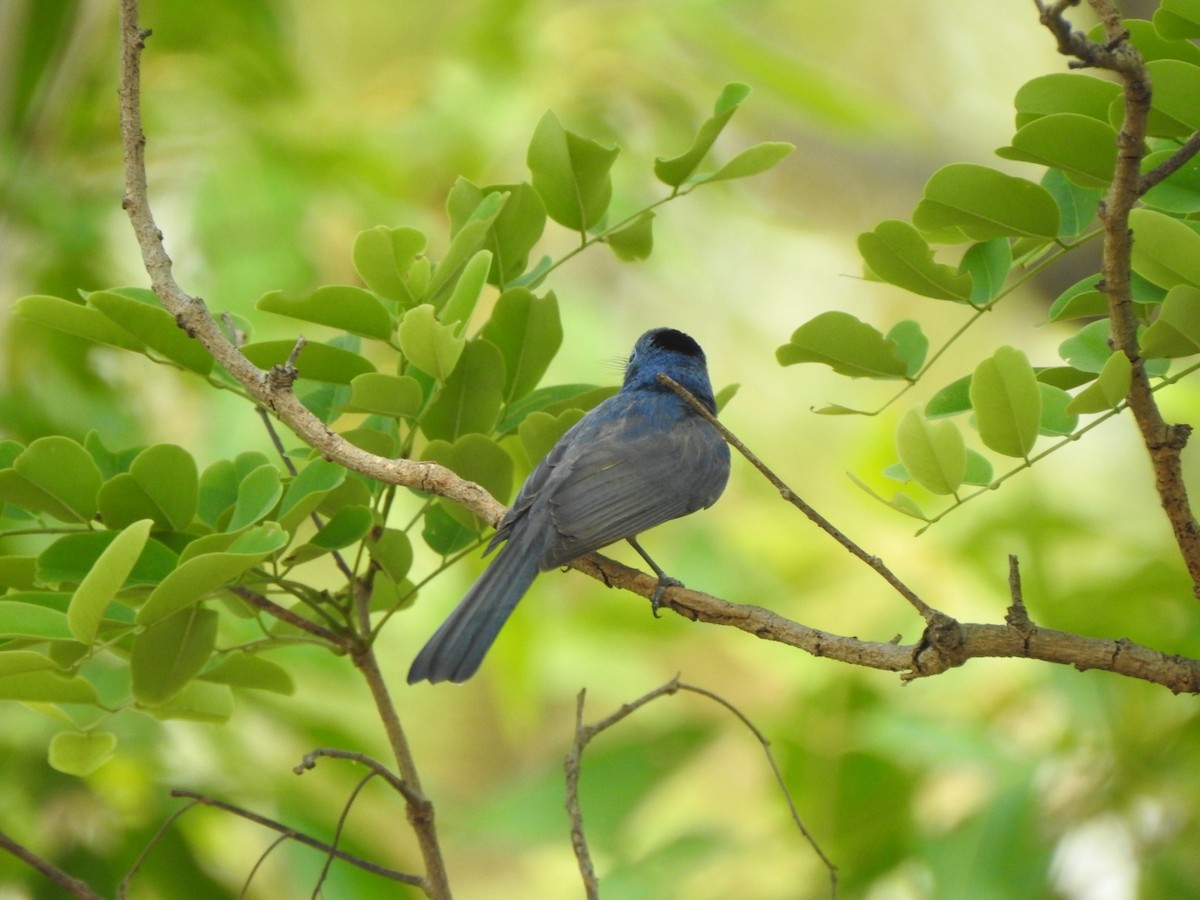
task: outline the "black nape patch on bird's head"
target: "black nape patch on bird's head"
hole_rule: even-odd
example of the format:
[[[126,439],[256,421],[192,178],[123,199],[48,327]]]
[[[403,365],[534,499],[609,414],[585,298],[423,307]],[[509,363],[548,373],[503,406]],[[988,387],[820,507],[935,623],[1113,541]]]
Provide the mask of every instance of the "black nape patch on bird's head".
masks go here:
[[[665,350],[678,353],[682,355],[700,358],[704,357],[703,351],[697,342],[687,334],[671,328],[661,328],[652,333],[650,342],[652,346]]]

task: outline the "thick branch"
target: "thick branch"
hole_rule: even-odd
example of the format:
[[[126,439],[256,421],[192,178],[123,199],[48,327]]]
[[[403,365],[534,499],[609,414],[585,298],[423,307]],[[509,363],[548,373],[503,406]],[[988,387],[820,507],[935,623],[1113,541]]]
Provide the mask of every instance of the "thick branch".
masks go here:
[[[1104,27],[1107,42],[1099,45],[1071,28],[1062,16],[1066,3],[1060,2],[1050,8],[1038,1],[1042,22],[1055,36],[1061,52],[1074,56],[1080,64],[1108,69],[1120,76],[1125,114],[1118,136],[1118,152],[1113,179],[1099,211],[1104,233],[1101,291],[1108,297],[1112,349],[1124,352],[1133,365],[1128,403],[1149,453],[1160,500],[1193,583],[1193,591],[1200,597],[1200,530],[1192,511],[1183,476],[1181,456],[1192,430],[1188,425],[1167,425],[1157,405],[1140,351],[1131,291],[1133,237],[1129,225],[1129,213],[1146,187],[1140,172],[1152,95],[1149,72],[1139,52],[1131,45],[1118,10],[1107,0],[1088,0]]]

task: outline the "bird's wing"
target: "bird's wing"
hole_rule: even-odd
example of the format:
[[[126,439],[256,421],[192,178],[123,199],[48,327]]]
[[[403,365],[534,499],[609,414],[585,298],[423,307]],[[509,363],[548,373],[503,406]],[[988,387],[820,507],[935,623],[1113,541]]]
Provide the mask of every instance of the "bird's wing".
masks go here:
[[[558,472],[546,484],[548,507],[557,535],[541,560],[543,568],[553,567],[619,540],[630,537],[664,522],[712,504],[724,487],[728,472],[728,451],[718,434],[704,421],[688,414],[658,428],[651,420],[633,414],[586,434],[557,465]]]

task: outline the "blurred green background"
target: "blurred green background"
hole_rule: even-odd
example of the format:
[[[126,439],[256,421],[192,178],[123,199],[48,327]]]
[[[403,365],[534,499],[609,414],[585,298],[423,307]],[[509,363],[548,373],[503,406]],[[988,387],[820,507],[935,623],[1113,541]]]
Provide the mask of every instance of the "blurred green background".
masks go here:
[[[682,151],[724,83],[742,80],[755,90],[717,146],[720,159],[760,140],[791,140],[799,150],[764,177],[702,190],[659,211],[652,258],[629,266],[598,247],[554,273],[566,339],[546,381],[614,383],[634,337],[663,323],[688,331],[706,348],[715,385],[743,385],[722,418],[799,492],[937,606],[966,621],[1001,621],[1007,601],[1007,553],[1019,554],[1034,621],[1197,656],[1200,622],[1131,423],[1118,418],[915,539],[914,524],[869,499],[844,475],[849,470],[883,491],[900,404],[875,420],[813,416],[814,405],[882,403],[891,387],[847,382],[814,367],[779,369],[773,353],[797,325],[825,309],[845,309],[883,328],[920,310],[899,290],[863,281],[853,239],[883,218],[907,218],[928,175],[945,163],[971,160],[1023,172],[991,155],[1012,136],[1011,96],[1025,80],[1064,67],[1031,4],[880,4],[725,0],[661,2],[214,0],[206,5],[146,0],[144,98],[152,203],[183,289],[255,320],[259,335],[290,336],[295,324],[252,311],[261,293],[356,281],[349,250],[355,233],[376,224],[417,226],[445,239],[444,195],[459,174],[481,184],[521,180],[528,137],[548,106],[573,130],[623,147],[614,172],[618,217],[661,196],[650,162]],[[586,686],[591,720],[678,674],[735,702],[768,737],[806,825],[839,867],[843,896],[872,898],[1199,897],[1200,726],[1193,699],[1113,676],[1014,660],[984,661],[902,688],[896,676],[838,665],[734,631],[648,616],[644,602],[568,572],[538,580],[476,679],[460,688],[403,685],[409,659],[482,567],[474,558],[433,584],[384,634],[382,656],[438,818],[457,896],[490,900],[581,896],[563,808],[562,759],[572,736],[575,694]],[[368,693],[347,661],[300,648],[275,656],[297,675],[296,696],[247,699],[226,728],[121,717],[121,754],[86,780],[56,774],[44,759],[54,720],[13,703],[0,708],[0,828],[108,895],[178,803],[166,791],[182,786],[235,802],[327,840],[361,771],[329,760],[299,780],[290,770],[309,749],[326,744],[387,756]],[[756,742],[727,712],[694,696],[663,699],[597,741],[585,759],[582,800],[605,897],[824,897],[826,875],[793,828]],[[116,108],[117,12],[112,0],[5,0],[0,22],[0,298],[146,283],[123,210]],[[0,438],[97,432],[111,448],[163,440],[185,445],[201,464],[269,444],[251,408],[183,376],[8,316],[0,317]],[[788,507],[739,461],[720,505],[646,536],[646,549],[690,586],[837,633],[914,641],[922,625],[903,601]],[[171,825],[132,883],[133,898],[235,896],[274,835],[217,810],[193,810]],[[1040,365],[1066,333],[1040,324],[1049,298],[1095,266],[1094,259],[1056,268],[944,357],[929,391],[956,377],[1000,343],[1017,343]],[[420,867],[401,803],[375,782],[360,795],[347,821],[345,848],[401,870]],[[269,854],[245,892],[250,898],[309,896],[324,859],[290,844]],[[402,889],[335,864],[324,897],[407,896]],[[58,897],[33,871],[0,853],[0,898]],[[1164,396],[1167,415],[1194,422],[1200,398],[1185,384]],[[950,314],[925,326],[937,343],[960,323]],[[577,239],[557,230],[542,245],[559,256]]]

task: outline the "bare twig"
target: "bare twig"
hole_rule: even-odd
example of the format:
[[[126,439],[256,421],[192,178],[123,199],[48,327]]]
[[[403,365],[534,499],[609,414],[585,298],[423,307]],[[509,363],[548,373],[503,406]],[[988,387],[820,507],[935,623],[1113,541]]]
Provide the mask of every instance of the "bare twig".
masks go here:
[[[1141,196],[1183,167],[1200,152],[1200,131],[1192,135],[1174,154],[1152,170],[1141,175],[1138,187],[1138,195]]]
[[[331,855],[360,869],[393,881],[427,888],[426,880],[419,876],[401,872],[362,859],[276,821],[245,809],[190,790],[176,789],[171,791],[171,796],[193,800],[200,804],[225,811],[279,833],[292,840]]]
[[[657,377],[664,384],[681,397],[691,409],[715,427],[726,441],[747,459],[778,491],[783,498],[797,508],[845,549],[877,573],[916,609],[927,622],[933,622],[940,614],[928,605],[889,569],[880,558],[869,553],[860,547],[799,496],[684,387],[664,373],[659,373]]]
[[[346,635],[340,635],[276,603],[260,593],[242,585],[235,585],[228,588],[231,592],[252,606],[265,612],[277,619],[346,651],[352,648],[354,642]]]
[[[656,699],[682,691],[690,692],[716,702],[737,717],[751,732],[759,742],[798,831],[810,845],[830,875],[830,898],[836,898],[838,885],[836,868],[803,824],[767,739],[745,714],[732,703],[712,691],[680,681],[678,676],[633,701],[622,706],[603,720],[589,725],[583,723],[583,714],[586,692],[581,690],[577,696],[574,739],[564,761],[566,780],[566,806],[571,823],[572,842],[588,900],[599,898],[599,883],[587,844],[578,792],[583,753],[589,743],[598,735]]]
[[[410,803],[418,803],[422,801],[418,795],[411,791],[402,779],[380,762],[362,752],[342,750],[337,748],[326,747],[315,749],[304,756],[301,762],[293,770],[295,774],[300,775],[315,768],[318,759],[323,757],[347,760],[362,764],[387,782]]]
[[[4,833],[0,831],[0,847],[36,870],[46,878],[72,896],[81,900],[103,900],[102,896],[94,891],[88,884],[73,877],[58,867],[37,855]]]

